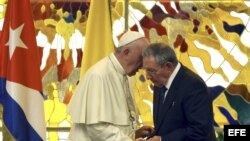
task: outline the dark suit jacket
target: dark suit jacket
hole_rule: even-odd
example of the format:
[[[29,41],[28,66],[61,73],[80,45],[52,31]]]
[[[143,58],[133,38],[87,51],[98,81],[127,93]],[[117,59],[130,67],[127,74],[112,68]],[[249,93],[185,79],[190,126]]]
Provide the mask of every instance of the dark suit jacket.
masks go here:
[[[180,69],[173,81],[169,89],[164,103],[163,108],[161,113],[159,113],[159,93],[161,88],[154,86],[153,112],[153,116],[155,128],[155,135],[161,136],[162,141],[215,141],[215,133],[213,127],[213,120],[212,99],[208,93],[206,84],[199,76],[187,68],[182,65]]]

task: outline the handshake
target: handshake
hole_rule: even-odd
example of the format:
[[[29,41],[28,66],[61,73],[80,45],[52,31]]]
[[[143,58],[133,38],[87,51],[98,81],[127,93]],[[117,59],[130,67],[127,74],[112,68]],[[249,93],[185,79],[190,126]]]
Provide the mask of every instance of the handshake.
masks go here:
[[[148,138],[144,139],[146,138],[141,138],[141,137],[136,139],[135,141],[161,141],[161,137],[159,136],[153,136],[152,138]]]
[[[142,138],[138,138],[134,141],[146,141],[146,139]]]
[[[154,136],[154,128],[150,126],[142,126],[142,127],[137,130],[136,131],[135,133],[136,137],[135,135],[136,140],[134,141],[160,141],[161,137],[160,139],[160,136]]]

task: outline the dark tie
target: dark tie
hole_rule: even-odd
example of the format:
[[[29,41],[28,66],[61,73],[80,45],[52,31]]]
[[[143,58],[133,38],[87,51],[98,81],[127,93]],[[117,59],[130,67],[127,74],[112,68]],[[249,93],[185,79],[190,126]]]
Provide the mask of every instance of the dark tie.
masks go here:
[[[160,98],[159,101],[159,115],[163,114],[162,113],[163,108],[164,110],[164,105],[163,107],[164,103],[165,93],[167,89],[164,85],[163,87],[160,88],[160,92],[159,95],[160,93],[159,98]]]
[[[165,93],[167,90],[167,89],[164,85],[162,88],[161,86],[160,95],[160,100],[163,105],[165,98]]]

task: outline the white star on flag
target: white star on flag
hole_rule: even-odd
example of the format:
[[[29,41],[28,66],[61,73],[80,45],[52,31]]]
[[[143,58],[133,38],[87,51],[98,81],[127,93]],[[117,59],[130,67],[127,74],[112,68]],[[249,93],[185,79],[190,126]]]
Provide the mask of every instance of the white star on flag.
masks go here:
[[[24,24],[21,25],[17,28],[13,30],[10,26],[9,39],[9,40],[7,44],[5,45],[9,45],[9,52],[10,60],[12,56],[17,46],[18,47],[27,49],[27,47],[23,42],[21,39],[20,35],[21,35],[23,28]]]
[[[23,141],[46,141],[46,126],[44,106],[44,100],[43,94],[41,72],[39,68],[40,66],[40,54],[36,41],[36,37],[31,0],[7,0],[7,4],[2,31],[1,30],[0,47],[0,103],[3,108],[2,116],[1,120],[3,123],[7,132],[3,132],[2,136],[8,140]]]

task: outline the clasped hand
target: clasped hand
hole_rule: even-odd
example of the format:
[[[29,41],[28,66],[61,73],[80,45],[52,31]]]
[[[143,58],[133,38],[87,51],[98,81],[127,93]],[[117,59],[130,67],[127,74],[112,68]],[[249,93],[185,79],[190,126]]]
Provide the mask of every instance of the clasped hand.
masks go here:
[[[142,126],[141,128],[137,129],[135,133],[135,137],[136,139],[139,138],[144,138],[150,135],[154,132],[154,128],[150,126]]]
[[[136,141],[161,141],[161,137],[159,136],[154,136],[154,137],[147,139],[141,138],[137,138]]]
[[[150,126],[143,126],[137,130],[136,131],[135,135],[136,141],[160,141],[160,136],[154,136],[151,138],[147,140],[143,138],[145,138],[151,135],[152,135],[153,131],[154,133],[154,128]]]

